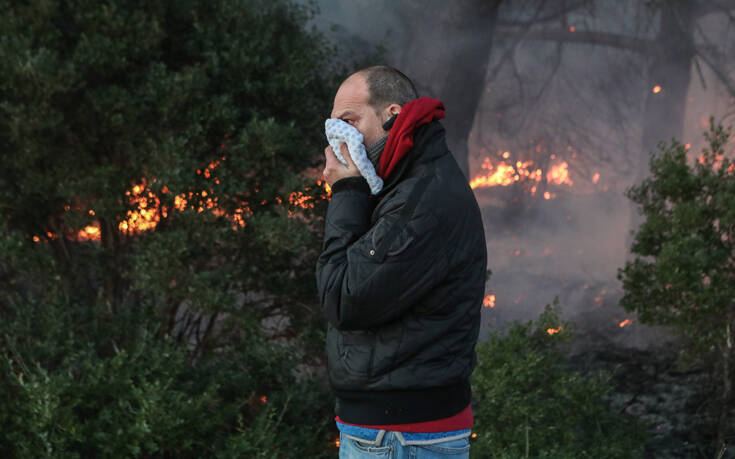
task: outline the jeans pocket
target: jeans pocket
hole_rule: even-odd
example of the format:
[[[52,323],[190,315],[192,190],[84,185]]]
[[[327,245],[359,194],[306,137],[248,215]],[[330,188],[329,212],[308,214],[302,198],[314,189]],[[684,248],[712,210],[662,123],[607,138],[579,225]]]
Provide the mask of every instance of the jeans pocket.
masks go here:
[[[442,442],[423,445],[415,445],[420,450],[430,451],[432,452],[450,457],[457,455],[461,457],[467,457],[470,447],[469,439],[466,437],[463,438],[455,439]]]
[[[340,458],[344,458],[363,457],[361,453],[368,455],[368,457],[378,457],[381,455],[389,455],[392,449],[390,445],[380,446],[373,444],[356,440],[343,434],[340,434]]]

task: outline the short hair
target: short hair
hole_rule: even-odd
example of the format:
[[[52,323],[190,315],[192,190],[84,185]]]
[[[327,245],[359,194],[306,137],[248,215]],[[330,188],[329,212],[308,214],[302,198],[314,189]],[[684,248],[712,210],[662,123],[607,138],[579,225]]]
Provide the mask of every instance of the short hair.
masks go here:
[[[356,72],[364,75],[369,94],[368,103],[377,112],[389,105],[395,103],[402,106],[406,103],[419,97],[418,93],[412,81],[404,74],[398,70],[392,67],[384,65],[379,65],[366,68]]]

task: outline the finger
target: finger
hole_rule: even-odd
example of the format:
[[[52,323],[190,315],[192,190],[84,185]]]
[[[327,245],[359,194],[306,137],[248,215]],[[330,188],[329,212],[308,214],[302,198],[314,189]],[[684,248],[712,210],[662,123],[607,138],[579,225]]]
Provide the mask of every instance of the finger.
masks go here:
[[[329,146],[325,148],[325,152],[326,164],[330,164],[334,162],[338,162],[338,160],[331,146]]]
[[[325,179],[331,186],[332,180],[331,178],[336,171],[340,168],[346,167],[339,161],[330,145],[325,150],[325,159],[326,157],[325,166],[323,171],[323,175]]]
[[[343,142],[340,146],[340,150],[342,154],[343,157],[347,163],[347,167],[351,167],[355,164],[354,163],[351,158],[347,144]]]

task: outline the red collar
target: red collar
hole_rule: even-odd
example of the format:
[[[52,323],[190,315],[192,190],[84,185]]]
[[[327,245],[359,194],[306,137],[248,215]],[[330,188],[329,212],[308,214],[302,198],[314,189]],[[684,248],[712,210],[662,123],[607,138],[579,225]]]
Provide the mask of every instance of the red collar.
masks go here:
[[[442,119],[445,115],[444,105],[440,100],[426,97],[422,97],[406,103],[403,107],[390,131],[384,150],[381,155],[378,167],[378,175],[385,180],[399,162],[412,148],[414,144],[414,133],[417,128],[436,119]]]

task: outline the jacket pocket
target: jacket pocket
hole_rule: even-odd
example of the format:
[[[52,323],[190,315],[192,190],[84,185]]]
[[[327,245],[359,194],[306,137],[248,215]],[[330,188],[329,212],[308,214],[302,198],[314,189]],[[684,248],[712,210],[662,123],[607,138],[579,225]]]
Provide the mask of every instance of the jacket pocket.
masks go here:
[[[382,249],[387,257],[395,256],[406,250],[415,237],[406,224],[398,221],[394,218],[386,218],[379,221],[373,230],[371,240],[372,249],[379,250],[384,245],[388,245]],[[394,234],[390,234],[398,224],[404,226]]]
[[[371,372],[375,343],[375,333],[368,331],[359,330],[357,331],[344,331],[340,333],[339,346],[340,344],[340,358],[344,367],[350,374],[364,376],[368,376]]]

